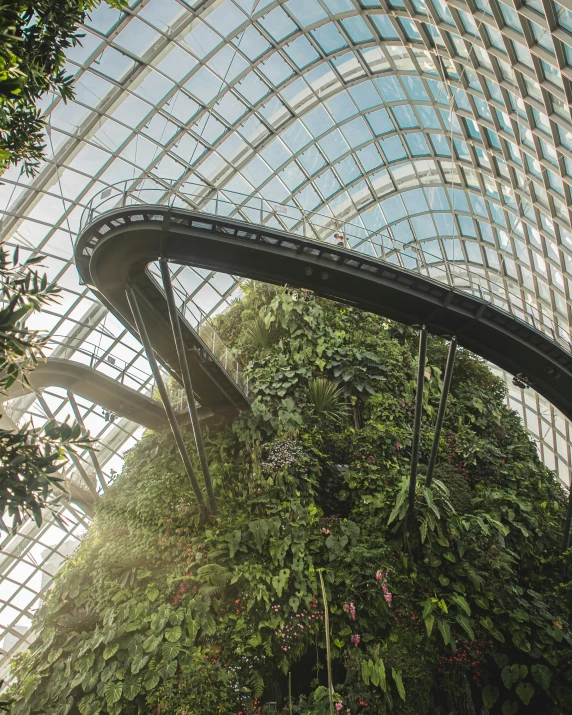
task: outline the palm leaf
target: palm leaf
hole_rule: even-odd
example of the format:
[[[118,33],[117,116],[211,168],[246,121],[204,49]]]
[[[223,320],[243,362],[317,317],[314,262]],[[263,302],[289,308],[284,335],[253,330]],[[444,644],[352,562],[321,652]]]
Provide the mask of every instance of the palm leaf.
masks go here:
[[[258,317],[246,327],[244,337],[244,344],[247,349],[260,350],[265,350],[271,342],[271,330],[267,328],[262,318]]]
[[[306,400],[311,411],[315,416],[332,421],[340,421],[347,412],[347,404],[344,398],[343,391],[337,384],[323,377],[319,377],[311,380],[306,392]]]

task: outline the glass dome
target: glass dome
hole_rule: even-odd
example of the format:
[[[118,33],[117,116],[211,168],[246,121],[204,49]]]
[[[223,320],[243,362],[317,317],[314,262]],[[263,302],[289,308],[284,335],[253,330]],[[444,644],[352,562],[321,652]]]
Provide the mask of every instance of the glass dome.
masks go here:
[[[168,185],[190,182],[334,215],[369,235],[388,227],[395,239],[407,246],[389,258],[428,275],[437,269],[451,281],[470,272],[493,302],[509,301],[514,311],[545,318],[566,336],[570,328],[572,284],[572,226],[570,210],[572,175],[572,10],[551,0],[516,2],[492,0],[230,0],[139,0],[122,13],[102,5],[90,16],[81,45],[68,52],[67,71],[75,77],[75,100],[66,104],[50,93],[41,102],[47,118],[46,158],[34,180],[13,168],[2,177],[0,199],[2,239],[28,253],[42,255],[48,275],[63,288],[61,303],[30,323],[50,332],[50,356],[80,361],[148,395],[152,389],[151,374],[140,345],[78,280],[72,249],[84,207],[95,194],[120,181],[136,183],[149,176]],[[78,499],[61,508],[68,532],[48,518],[40,529],[30,522],[1,543],[0,678],[11,656],[30,640],[30,619],[52,577],[90,523],[90,506]],[[79,416],[101,446],[95,457],[86,453],[68,464],[66,476],[81,492],[91,477],[105,485],[121,467],[122,457],[140,435],[142,427],[58,388],[46,388],[40,397],[28,395],[8,402],[4,413],[13,423]],[[520,413],[545,463],[569,483],[570,425],[562,416],[531,390],[519,390],[506,374],[509,404]],[[190,310],[201,316],[219,312],[240,294],[240,281],[232,276],[185,268],[176,274]]]

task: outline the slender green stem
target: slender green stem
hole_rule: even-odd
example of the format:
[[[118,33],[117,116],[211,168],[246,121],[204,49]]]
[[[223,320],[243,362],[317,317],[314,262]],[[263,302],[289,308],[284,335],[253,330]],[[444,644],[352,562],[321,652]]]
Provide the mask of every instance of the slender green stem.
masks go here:
[[[334,691],[332,679],[331,659],[330,640],[329,615],[328,603],[322,571],[319,571],[324,608],[325,629],[326,643],[327,670],[328,680],[328,688],[330,708],[330,715],[335,715],[334,706],[334,698],[333,700]]]

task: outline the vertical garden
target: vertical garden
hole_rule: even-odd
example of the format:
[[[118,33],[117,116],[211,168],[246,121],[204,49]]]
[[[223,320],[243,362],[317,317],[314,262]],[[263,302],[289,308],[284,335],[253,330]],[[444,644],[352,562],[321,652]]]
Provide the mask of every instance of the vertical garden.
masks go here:
[[[201,523],[170,432],[147,433],[128,456],[123,472],[102,498],[94,523],[80,548],[58,577],[35,622],[37,641],[13,664],[12,715],[36,714],[161,713],[170,715],[251,714],[275,711],[303,715],[406,713],[412,715],[559,714],[572,712],[572,640],[569,627],[572,598],[561,548],[566,505],[562,488],[540,461],[517,416],[505,407],[503,387],[482,361],[462,350],[458,352],[435,477],[430,489],[424,486],[423,465],[428,459],[447,352],[445,340],[430,339],[425,377],[425,410],[422,424],[420,471],[414,514],[406,514],[417,365],[417,332],[372,316],[301,293],[250,284],[243,299],[219,318],[218,330],[244,364],[256,394],[252,412],[208,433],[207,444],[219,509],[217,520]],[[330,700],[328,670],[336,692]],[[326,640],[325,609],[331,626]]]

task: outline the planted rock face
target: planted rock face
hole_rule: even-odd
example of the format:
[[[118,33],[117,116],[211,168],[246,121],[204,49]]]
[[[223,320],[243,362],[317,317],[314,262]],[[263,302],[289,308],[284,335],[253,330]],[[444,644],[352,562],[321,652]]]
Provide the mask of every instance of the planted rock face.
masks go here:
[[[347,308],[263,286],[249,285],[244,298],[219,319],[217,328],[245,367],[257,396],[252,411],[206,439],[219,510],[219,518],[202,526],[170,433],[147,433],[127,457],[124,471],[102,499],[93,525],[77,553],[57,577],[52,592],[36,617],[38,640],[14,665],[14,713],[158,713],[177,714],[291,712],[299,715],[387,713],[538,713],[558,715],[572,710],[569,585],[562,583],[560,553],[565,511],[564,493],[543,465],[516,415],[505,408],[503,387],[482,362],[459,350],[432,489],[425,489],[423,465],[429,456],[448,345],[438,339],[429,340],[419,477],[414,514],[406,514],[416,376],[417,336],[414,331]],[[334,692],[330,699],[324,619],[328,608],[330,661]],[[191,453],[194,439],[186,434]]]

